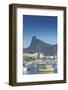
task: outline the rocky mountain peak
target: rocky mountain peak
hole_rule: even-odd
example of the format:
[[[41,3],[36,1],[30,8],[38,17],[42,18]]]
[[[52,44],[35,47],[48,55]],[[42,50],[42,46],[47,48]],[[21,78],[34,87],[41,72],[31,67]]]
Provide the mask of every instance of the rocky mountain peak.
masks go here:
[[[57,45],[52,45],[48,43],[46,43],[43,41],[39,39],[35,36],[33,36],[31,42],[30,46],[28,48],[24,48],[24,52],[27,53],[36,53],[34,52],[43,53],[45,55],[53,55],[57,53]]]

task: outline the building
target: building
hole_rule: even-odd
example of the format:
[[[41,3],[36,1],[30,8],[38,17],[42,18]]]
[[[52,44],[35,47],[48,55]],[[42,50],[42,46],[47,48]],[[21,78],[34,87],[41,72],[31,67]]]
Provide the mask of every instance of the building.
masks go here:
[[[45,58],[45,57],[43,53],[39,53],[37,52],[35,53],[24,53],[23,55],[24,59],[26,57],[32,58],[30,57],[35,58],[39,58],[37,59],[41,58]]]
[[[26,57],[32,58],[30,57],[34,58],[38,58],[38,53],[24,53],[23,55],[24,59],[25,57],[28,58]]]
[[[43,53],[39,53],[39,58],[45,58],[45,57]]]

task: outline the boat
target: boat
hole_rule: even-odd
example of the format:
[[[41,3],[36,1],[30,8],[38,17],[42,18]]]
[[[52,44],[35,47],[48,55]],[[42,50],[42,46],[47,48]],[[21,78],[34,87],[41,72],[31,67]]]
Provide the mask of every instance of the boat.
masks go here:
[[[39,68],[39,71],[44,72],[53,72],[54,68],[53,70],[52,66],[49,65],[45,68]]]

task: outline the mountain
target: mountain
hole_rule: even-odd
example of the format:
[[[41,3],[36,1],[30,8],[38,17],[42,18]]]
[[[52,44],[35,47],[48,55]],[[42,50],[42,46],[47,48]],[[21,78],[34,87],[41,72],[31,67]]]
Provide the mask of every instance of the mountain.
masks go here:
[[[44,42],[41,40],[36,38],[38,37],[34,36],[32,37],[34,38],[32,38],[30,46],[28,48],[24,48],[23,51],[25,53],[35,53],[36,52],[45,54],[43,55],[48,55],[48,56],[52,55],[56,55],[57,53],[57,43],[56,45],[52,45]]]

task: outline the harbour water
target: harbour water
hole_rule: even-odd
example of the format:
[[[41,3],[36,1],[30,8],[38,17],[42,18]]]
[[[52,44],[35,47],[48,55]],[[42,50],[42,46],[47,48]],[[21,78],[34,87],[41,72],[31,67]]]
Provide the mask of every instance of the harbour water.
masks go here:
[[[49,60],[51,59],[45,60],[40,59],[38,60],[28,62],[24,62],[23,67],[23,73],[24,75],[37,74],[42,74],[53,73],[57,73],[57,60],[56,59],[54,60]]]

